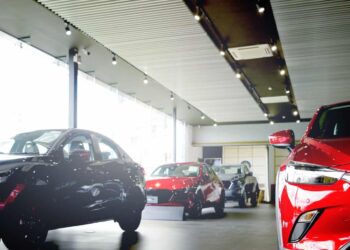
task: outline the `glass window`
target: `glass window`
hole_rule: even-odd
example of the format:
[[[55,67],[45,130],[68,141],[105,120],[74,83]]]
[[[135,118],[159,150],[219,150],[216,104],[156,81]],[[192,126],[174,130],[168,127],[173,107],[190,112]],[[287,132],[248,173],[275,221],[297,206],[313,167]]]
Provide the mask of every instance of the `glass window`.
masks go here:
[[[79,136],[75,136],[68,141],[63,147],[63,154],[64,158],[68,160],[73,154],[77,152],[81,154],[81,158],[82,157],[86,158],[89,161],[94,161],[93,147],[92,144],[90,137],[89,137],[85,135],[77,135]]]
[[[350,137],[350,106],[348,103],[347,105],[343,105],[329,108],[321,111],[316,119],[314,124],[310,133],[310,137],[318,139],[326,139],[339,138]]]
[[[157,168],[151,175],[151,176],[170,177],[195,177],[199,175],[199,166],[195,165],[176,165],[172,164],[170,165],[164,165]]]
[[[117,159],[119,158],[118,155],[117,151],[115,150],[113,145],[109,142],[103,139],[98,142],[101,154],[101,158],[103,161]]]

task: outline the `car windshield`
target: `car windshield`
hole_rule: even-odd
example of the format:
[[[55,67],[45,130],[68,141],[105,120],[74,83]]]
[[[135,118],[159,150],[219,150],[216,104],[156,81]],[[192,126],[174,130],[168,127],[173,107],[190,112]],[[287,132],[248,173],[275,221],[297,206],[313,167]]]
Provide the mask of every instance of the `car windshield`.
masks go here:
[[[329,108],[321,111],[316,119],[314,124],[310,132],[310,137],[318,139],[326,139],[341,138],[350,137],[350,104],[346,104],[348,105],[343,105]]]
[[[41,155],[46,154],[51,147],[63,131],[57,130],[40,130],[42,131],[37,131],[19,134],[8,140],[0,141],[0,154],[26,154]]]
[[[195,165],[165,165],[157,168],[151,175],[151,176],[158,177],[195,177],[199,175],[199,166]]]
[[[225,166],[215,166],[213,167],[216,173],[219,174],[241,174],[241,165],[227,165]]]

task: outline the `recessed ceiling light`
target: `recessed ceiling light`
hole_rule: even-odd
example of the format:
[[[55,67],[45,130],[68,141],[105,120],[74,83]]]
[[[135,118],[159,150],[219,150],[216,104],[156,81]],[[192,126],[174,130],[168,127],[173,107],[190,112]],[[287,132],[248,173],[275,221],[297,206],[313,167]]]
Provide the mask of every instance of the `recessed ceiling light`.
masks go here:
[[[204,120],[205,118],[204,114],[203,116],[202,114],[201,119]]]
[[[285,92],[286,94],[290,94],[290,90],[287,88],[286,87]]]
[[[274,125],[274,122],[272,121],[268,122],[271,124],[269,125]]]
[[[286,119],[286,116],[282,116],[282,119]]]
[[[117,61],[115,56],[113,56],[112,61],[112,63],[114,66],[117,65]]]
[[[237,72],[236,74],[236,78],[241,79],[242,75],[241,73]]]
[[[277,51],[277,46],[276,45],[272,45],[271,48],[272,51],[275,52]]]
[[[279,72],[281,76],[284,76],[286,73],[285,69],[281,69]]]
[[[143,82],[146,86],[149,82],[147,75],[145,75]]]
[[[173,93],[171,93],[170,98],[170,100],[174,101],[173,100],[175,99]]]
[[[268,88],[269,91],[272,91],[273,88],[270,86]]]
[[[258,13],[263,14],[265,11],[265,7],[262,6],[258,4],[256,5],[257,7]]]
[[[264,116],[267,117],[269,115],[266,113],[264,113]]]
[[[296,123],[300,123],[300,120],[297,120]]]
[[[195,12],[194,18],[196,21],[200,21],[201,17],[200,15],[200,11],[198,7],[196,7],[196,14]]]
[[[217,127],[217,123],[214,123],[213,126],[216,127]]]
[[[225,51],[224,50],[220,50],[220,54],[221,56],[225,56]]]
[[[296,110],[294,110],[293,113],[294,116],[297,116],[298,115],[298,111]]]
[[[65,32],[67,36],[70,36],[72,33],[69,27],[69,24],[66,24]]]

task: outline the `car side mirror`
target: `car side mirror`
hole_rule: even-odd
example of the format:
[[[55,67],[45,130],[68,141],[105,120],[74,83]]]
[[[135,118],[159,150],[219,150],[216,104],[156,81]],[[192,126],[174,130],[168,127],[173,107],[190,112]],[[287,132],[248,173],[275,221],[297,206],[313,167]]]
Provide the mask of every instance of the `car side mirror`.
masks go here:
[[[86,150],[77,150],[70,153],[69,158],[72,162],[82,163],[84,162],[88,162],[90,159],[90,151]]]
[[[287,150],[291,151],[295,146],[295,136],[293,130],[282,130],[284,131],[280,131],[276,132],[269,136],[269,143],[273,146],[277,148],[289,149]]]

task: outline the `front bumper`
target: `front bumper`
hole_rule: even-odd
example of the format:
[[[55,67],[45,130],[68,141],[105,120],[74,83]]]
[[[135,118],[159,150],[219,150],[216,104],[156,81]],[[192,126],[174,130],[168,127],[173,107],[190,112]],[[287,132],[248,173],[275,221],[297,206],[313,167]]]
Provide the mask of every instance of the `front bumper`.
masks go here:
[[[278,176],[276,194],[278,196],[276,200],[276,215],[277,223],[280,239],[280,249],[306,249],[314,250],[318,249],[337,250],[339,249],[344,250],[350,246],[350,184],[345,181],[341,180],[331,185],[302,185],[290,184],[285,181],[284,170]],[[297,242],[291,243],[290,238],[299,217],[304,213],[313,210],[318,210],[323,211],[306,232],[306,234]]]
[[[195,195],[194,190],[187,190],[183,189],[179,190],[154,189],[153,189],[148,189],[147,191],[146,189],[147,202],[146,206],[182,206],[186,208],[184,209],[190,209],[193,207],[194,203]],[[156,199],[150,199],[150,197],[156,197]]]

